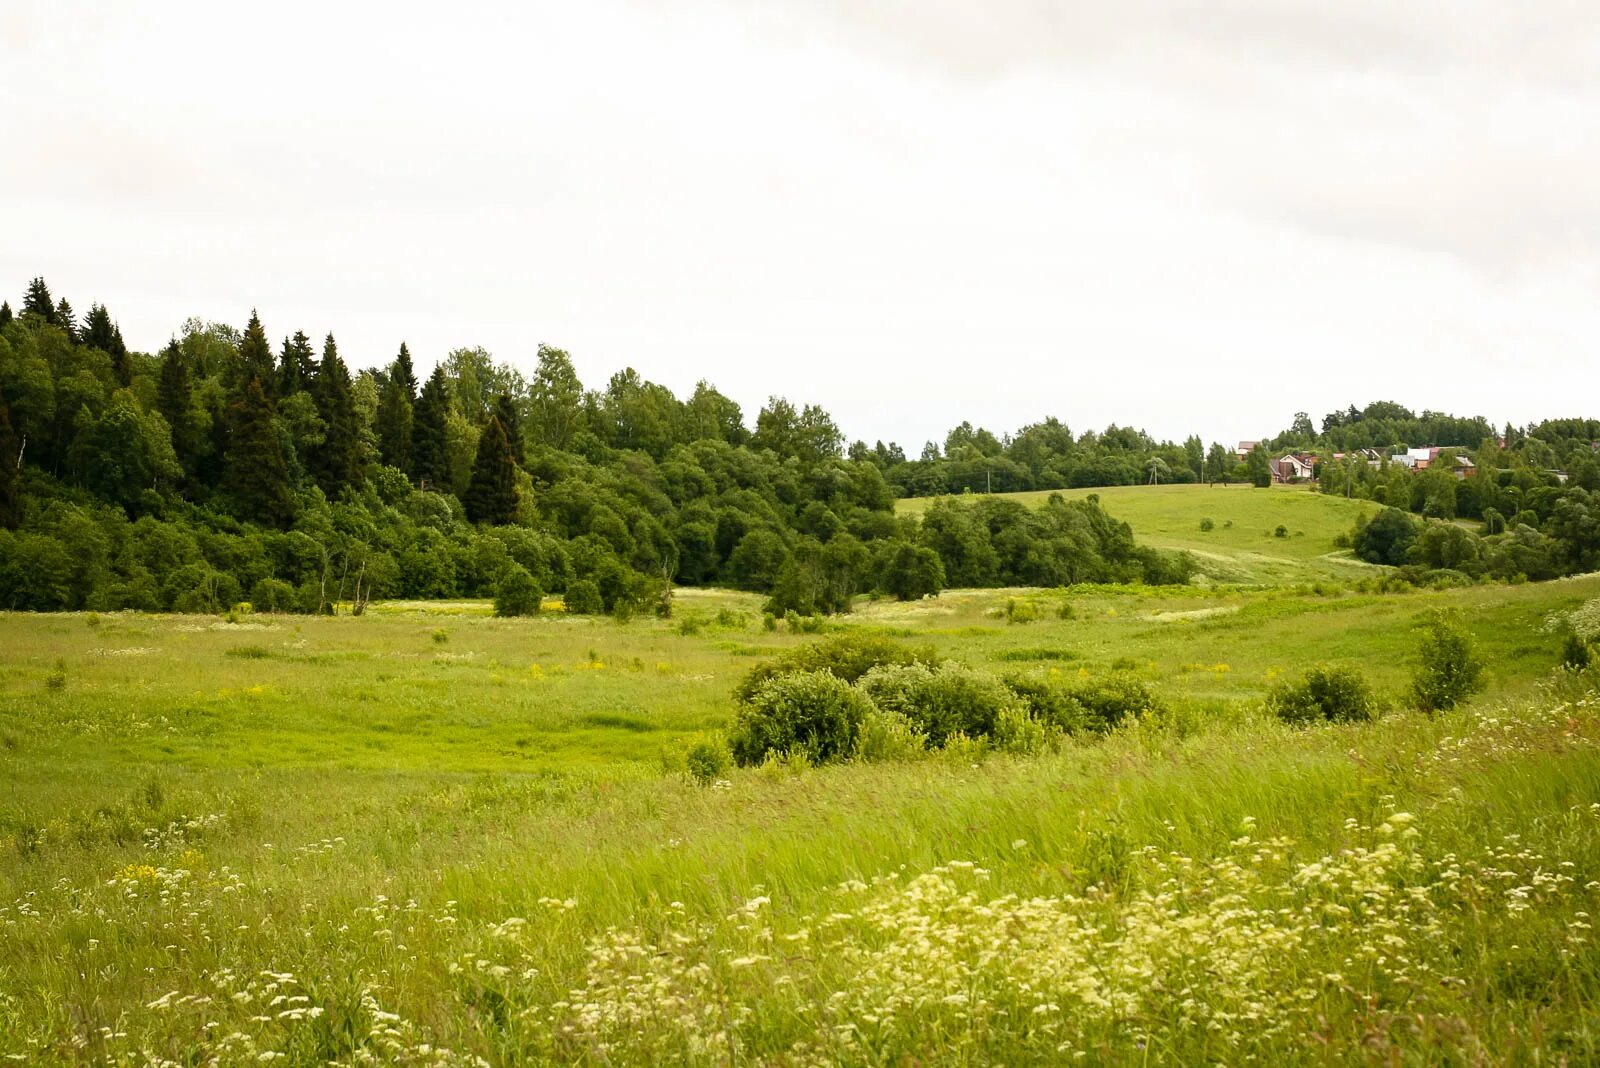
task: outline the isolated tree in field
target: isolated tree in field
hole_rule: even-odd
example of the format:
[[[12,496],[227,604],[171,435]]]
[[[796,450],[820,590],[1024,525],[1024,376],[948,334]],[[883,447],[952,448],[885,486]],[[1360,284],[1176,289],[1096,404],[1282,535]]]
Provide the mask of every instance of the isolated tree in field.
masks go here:
[[[447,427],[450,407],[450,389],[442,366],[436,366],[420,393],[414,409],[412,431],[412,476],[420,486],[438,492],[450,492],[451,480]]]
[[[35,277],[29,284],[25,297],[22,310],[24,314],[33,313],[48,323],[56,324],[56,305],[43,278]]]
[[[276,391],[279,398],[291,396],[308,388],[315,372],[316,362],[309,338],[301,331],[296,331],[292,338],[285,338],[280,354],[277,372]]]
[[[500,393],[495,400],[494,415],[499,420],[506,435],[513,460],[520,466],[526,462],[525,446],[521,419],[513,400],[508,393]]]
[[[22,516],[21,499],[21,477],[22,443],[11,424],[10,407],[4,396],[0,394],[0,529],[15,529],[20,525]]]
[[[497,416],[492,416],[479,438],[477,453],[469,485],[462,503],[469,519],[474,522],[501,525],[510,523],[514,517],[517,501],[515,482],[515,467],[508,438]]]
[[[358,481],[360,473],[360,441],[351,396],[351,384],[348,370],[339,355],[334,337],[330,333],[325,340],[323,355],[311,384],[310,391],[324,425],[323,442],[313,453],[313,467],[318,483],[329,498],[337,498],[345,488]]]
[[[399,354],[384,377],[379,396],[376,424],[380,457],[383,463],[409,474],[412,467],[412,440],[414,420],[415,384],[409,353],[403,343]]]
[[[295,516],[296,502],[289,484],[288,471],[271,405],[258,379],[252,377],[228,410],[229,434],[223,485],[233,498],[240,513],[247,518],[272,526],[286,526]]]
[[[1436,610],[1427,618],[1418,646],[1418,661],[1413,676],[1413,694],[1419,709],[1430,713],[1454,708],[1482,689],[1484,665],[1469,634],[1448,614]]]
[[[254,309],[239,346],[239,361],[240,371],[238,385],[242,388],[253,379],[260,384],[263,394],[270,398],[275,396],[274,362],[264,330],[257,314]]]
[[[1231,480],[1237,458],[1221,443],[1213,443],[1206,455],[1204,473],[1207,480],[1213,482],[1220,481],[1227,485]]]
[[[536,615],[540,611],[543,592],[537,581],[522,565],[514,563],[507,568],[496,589],[494,600],[494,615],[503,617]]]

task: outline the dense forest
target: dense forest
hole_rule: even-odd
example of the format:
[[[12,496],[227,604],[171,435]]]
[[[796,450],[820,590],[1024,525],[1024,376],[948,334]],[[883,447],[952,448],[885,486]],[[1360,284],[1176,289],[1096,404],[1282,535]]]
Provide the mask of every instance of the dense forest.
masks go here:
[[[352,372],[331,333],[318,345],[298,330],[274,346],[255,313],[243,329],[192,320],[158,353],[131,352],[107,309],[97,302],[83,318],[35,278],[17,311],[0,304],[0,608],[220,611],[246,600],[260,610],[326,612],[345,602],[359,612],[370,598],[488,596],[535,611],[542,593],[563,593],[569,611],[669,611],[672,584],[721,584],[770,594],[773,613],[843,612],[858,592],[915,599],[952,583],[1053,585],[1084,581],[1183,582],[1190,576],[1187,559],[1142,547],[1093,501],[1055,501],[1041,511],[993,500],[941,504],[920,521],[893,514],[899,485],[873,450],[851,448],[825,410],[773,397],[749,428],[739,406],[703,381],[686,400],[626,369],[598,389],[585,389],[565,351],[541,347],[531,379],[475,347],[452,351],[421,379],[403,342],[387,367]]]

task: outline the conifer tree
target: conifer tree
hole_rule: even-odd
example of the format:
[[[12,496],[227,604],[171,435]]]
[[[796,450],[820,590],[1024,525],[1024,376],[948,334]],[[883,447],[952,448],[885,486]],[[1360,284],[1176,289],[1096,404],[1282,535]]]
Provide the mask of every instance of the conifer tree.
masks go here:
[[[4,396],[0,394],[0,529],[16,529],[20,524],[22,516],[21,499],[21,462],[22,443],[13,428],[10,417],[10,408]]]
[[[232,496],[239,511],[244,517],[267,525],[284,526],[294,519],[297,504],[289,486],[288,470],[270,399],[266,395],[259,378],[251,377],[228,410],[229,438],[222,485]]]
[[[132,366],[129,354],[121,336],[119,328],[113,323],[105,306],[94,302],[81,330],[81,340],[84,345],[106,352],[111,358],[115,375],[120,386],[129,387],[132,379]]]
[[[512,457],[519,467],[526,463],[525,444],[521,422],[515,404],[508,393],[500,393],[495,402],[494,414],[500,421],[508,440]]]
[[[411,445],[414,417],[414,380],[408,352],[403,342],[399,354],[382,381],[376,421],[380,455],[383,463],[410,474],[412,465],[412,450]]]
[[[9,302],[0,302],[0,329],[2,329],[13,320],[14,315]]]
[[[268,341],[258,316],[254,309],[239,347],[240,364],[242,371],[238,383],[242,390],[253,379],[261,384],[263,393],[270,398],[275,394],[273,377],[274,364]]]
[[[57,303],[54,322],[76,340],[78,336],[78,330],[75,313],[67,299],[63,296]]]
[[[174,338],[164,350],[157,380],[157,409],[166,421],[170,429],[173,448],[179,462],[185,470],[192,472],[200,444],[193,413],[193,388],[187,358]]]
[[[348,371],[339,354],[332,333],[326,337],[322,358],[310,386],[310,392],[325,426],[323,443],[314,450],[312,466],[318,482],[329,498],[337,498],[344,489],[358,481],[360,465],[360,443],[351,394],[351,383]]]
[[[277,395],[281,398],[290,396],[308,387],[314,373],[315,361],[310,341],[303,331],[296,331],[292,338],[285,338],[281,352],[277,372]]]
[[[462,502],[468,517],[472,522],[502,525],[512,522],[516,506],[515,469],[508,437],[498,416],[491,416],[480,437],[470,483]]]
[[[56,305],[43,278],[38,276],[30,282],[24,301],[23,314],[34,313],[53,325],[56,321]]]
[[[420,393],[414,411],[412,431],[412,475],[417,483],[427,489],[439,492],[448,492],[451,484],[446,425],[450,406],[450,389],[442,366],[436,366]]]

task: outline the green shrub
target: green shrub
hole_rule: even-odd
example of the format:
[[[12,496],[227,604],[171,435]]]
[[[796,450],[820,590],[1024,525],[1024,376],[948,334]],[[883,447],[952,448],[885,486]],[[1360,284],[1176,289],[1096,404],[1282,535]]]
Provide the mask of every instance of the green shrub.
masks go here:
[[[435,644],[443,644],[447,642],[449,636],[447,631],[444,628],[434,629],[431,636],[432,640]]]
[[[1444,711],[1456,707],[1483,687],[1483,663],[1471,638],[1454,618],[1436,610],[1429,617],[1418,645],[1418,662],[1413,675],[1412,690],[1418,708],[1426,712]]]
[[[1077,733],[1091,729],[1092,718],[1088,708],[1074,696],[1072,688],[1062,680],[1046,675],[1031,674],[1009,676],[1002,681],[1024,704],[1033,718],[1065,733]]]
[[[1199,524],[1199,529],[1203,532],[1209,532],[1213,530],[1215,526],[1214,521],[1209,517],[1204,517]]]
[[[887,638],[864,634],[845,633],[791,650],[776,660],[758,665],[747,674],[735,691],[735,697],[740,703],[748,702],[758,688],[773,677],[793,672],[824,671],[848,683],[853,683],[874,667],[884,664],[905,664],[934,661],[932,649],[912,649]]]
[[[1275,538],[1288,538],[1288,531],[1286,526],[1279,524],[1272,533]]]
[[[47,689],[58,692],[65,689],[68,676],[66,660],[58,658],[45,681]]]
[[[1086,727],[1091,730],[1109,731],[1127,719],[1157,710],[1160,706],[1154,696],[1140,680],[1123,671],[1115,671],[1107,677],[1082,681],[1072,687],[1071,694],[1087,711]]]
[[[685,761],[688,773],[700,785],[707,786],[724,776],[731,766],[732,758],[726,742],[720,734],[698,739],[690,745],[685,755]]]
[[[1030,755],[1043,752],[1060,734],[1031,716],[1026,706],[1019,701],[1002,709],[996,719],[993,732],[994,746],[1002,752]]]
[[[827,672],[818,670],[793,672],[766,679],[737,712],[728,740],[733,758],[742,766],[760,765],[771,753],[786,757],[802,754],[810,763],[819,764],[847,759],[855,751],[861,726],[874,707],[871,701],[847,682]]]
[[[295,611],[297,601],[297,592],[290,583],[274,578],[265,578],[256,582],[251,589],[251,604],[256,612],[282,613]]]
[[[512,563],[506,569],[496,589],[494,600],[494,614],[499,617],[538,615],[541,607],[544,592],[528,570],[519,564]]]
[[[938,747],[958,732],[972,738],[994,738],[1001,715],[1013,711],[1026,716],[1028,707],[996,677],[951,660],[932,668],[922,663],[876,667],[863,676],[858,686],[879,708],[902,713],[928,737],[929,744]]]
[[[569,583],[564,594],[563,603],[568,614],[589,615],[603,614],[604,606],[598,586],[592,580],[578,579]]]
[[[866,716],[858,733],[853,759],[871,763],[910,761],[924,755],[927,748],[927,738],[907,717],[898,712],[874,708]]]
[[[1044,614],[1043,606],[1032,600],[1019,600],[1011,597],[1006,603],[1004,614],[1009,623],[1016,624],[1023,624],[1035,622],[1043,618]]]
[[[1319,665],[1307,671],[1297,682],[1280,684],[1268,697],[1268,708],[1283,722],[1298,725],[1305,725],[1318,722],[1359,722],[1373,719],[1378,708],[1371,687],[1357,669]]]

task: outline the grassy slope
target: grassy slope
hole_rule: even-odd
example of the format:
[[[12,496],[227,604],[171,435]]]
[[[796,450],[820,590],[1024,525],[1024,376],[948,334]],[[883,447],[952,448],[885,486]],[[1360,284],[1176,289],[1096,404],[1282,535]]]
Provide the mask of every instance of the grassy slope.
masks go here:
[[[1304,487],[1277,486],[1263,490],[1242,486],[1163,485],[1013,493],[996,495],[1031,506],[1042,504],[1054,491],[1074,499],[1097,493],[1108,512],[1131,525],[1140,542],[1163,548],[1194,552],[1205,573],[1223,582],[1267,584],[1359,577],[1368,567],[1334,546],[1335,537],[1349,532],[1357,515],[1373,509],[1373,504],[1318,494]],[[897,509],[918,515],[934,498],[911,498],[898,501]],[[1207,533],[1198,529],[1202,518],[1212,518],[1215,527]],[[1274,537],[1278,526],[1287,527],[1287,538]]]

